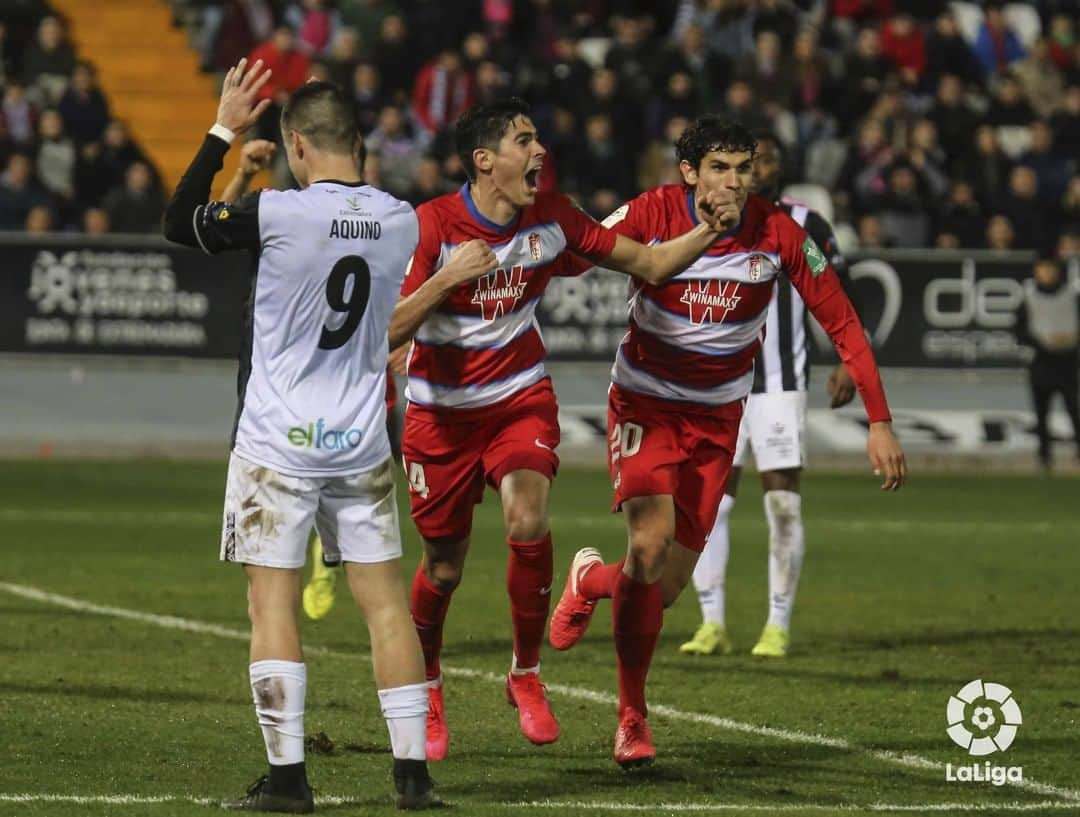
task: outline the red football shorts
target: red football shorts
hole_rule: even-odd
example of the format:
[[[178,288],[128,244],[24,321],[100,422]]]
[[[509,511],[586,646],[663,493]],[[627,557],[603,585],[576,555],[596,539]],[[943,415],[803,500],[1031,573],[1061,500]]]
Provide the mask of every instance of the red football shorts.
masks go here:
[[[666,400],[622,390],[613,385],[609,391],[608,434],[609,469],[614,487],[613,511],[618,511],[626,500],[638,497],[673,495],[675,509],[675,539],[684,546],[700,553],[712,528],[730,473],[744,401],[713,407]]]
[[[411,515],[421,535],[429,539],[443,538],[464,539],[471,531],[474,506],[482,501],[486,484],[497,490],[505,474],[521,469],[537,471],[550,479],[554,477],[559,463],[555,450],[560,441],[557,403],[550,379],[546,378],[491,407],[460,410],[430,409],[410,403],[406,409],[402,448],[403,458],[410,491]]]

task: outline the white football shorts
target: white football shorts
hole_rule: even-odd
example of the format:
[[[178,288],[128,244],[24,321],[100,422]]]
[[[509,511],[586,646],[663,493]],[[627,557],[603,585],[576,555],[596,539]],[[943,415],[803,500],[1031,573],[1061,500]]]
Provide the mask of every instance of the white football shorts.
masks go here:
[[[755,393],[748,396],[741,422],[733,462],[733,466],[742,467],[748,448],[752,451],[758,472],[802,468],[806,463],[806,423],[807,395],[805,391],[785,391],[787,392]]]
[[[324,477],[301,477],[285,475],[250,462],[233,452],[229,458],[220,557],[222,561],[280,568],[304,567],[311,528],[315,527],[323,541],[324,551],[330,559],[358,563],[377,563],[402,557],[402,550],[392,459],[368,471],[346,476]]]

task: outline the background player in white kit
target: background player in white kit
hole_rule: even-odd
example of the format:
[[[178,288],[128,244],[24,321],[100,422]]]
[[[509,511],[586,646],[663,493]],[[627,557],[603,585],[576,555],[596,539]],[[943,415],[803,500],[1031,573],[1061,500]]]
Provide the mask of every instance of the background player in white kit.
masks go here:
[[[176,190],[165,214],[165,237],[213,253],[232,248],[251,250],[254,266],[239,379],[239,404],[227,479],[221,560],[243,564],[248,578],[248,609],[252,626],[250,683],[271,769],[240,799],[222,805],[239,810],[308,813],[315,808],[304,765],[304,707],[306,674],[297,622],[301,575],[310,529],[315,525],[327,546],[342,553],[350,588],[368,623],[375,677],[392,744],[398,807],[421,808],[437,805],[424,758],[427,693],[421,652],[405,599],[400,563],[401,544],[384,404],[388,324],[408,262],[418,243],[418,223],[412,207],[363,183],[360,175],[363,147],[349,99],[330,83],[310,83],[293,94],[282,111],[281,124],[289,165],[302,190],[250,193],[234,203],[207,202],[211,183],[233,138],[253,126],[265,107],[255,96],[270,74],[242,61],[226,75],[216,122]]]
[[[805,549],[805,540],[801,512],[800,475],[806,461],[807,344],[805,326],[808,310],[787,276],[780,276],[770,304],[765,341],[756,358],[754,382],[740,426],[732,471],[711,532],[692,576],[704,619],[691,640],[681,645],[680,652],[691,654],[730,654],[734,649],[725,627],[725,583],[729,549],[729,522],[745,457],[752,450],[764,493],[764,506],[769,532],[769,609],[767,622],[751,654],[762,657],[784,657],[787,653],[793,605]],[[751,191],[774,201],[810,234],[840,278],[847,285],[846,265],[829,224],[821,215],[796,202],[780,197],[783,163],[782,145],[772,133],[757,133]],[[843,364],[838,364],[826,383],[833,409],[852,401],[856,387]]]

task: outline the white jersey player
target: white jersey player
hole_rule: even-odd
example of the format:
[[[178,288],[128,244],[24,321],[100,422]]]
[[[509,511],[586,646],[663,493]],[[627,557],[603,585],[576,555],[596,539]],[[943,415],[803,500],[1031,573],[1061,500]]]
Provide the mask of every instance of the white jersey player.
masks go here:
[[[384,404],[388,326],[408,261],[418,242],[418,222],[411,207],[361,181],[363,147],[350,100],[332,84],[312,82],[295,92],[282,110],[281,129],[290,168],[302,189],[251,193],[234,202],[207,202],[212,181],[234,136],[251,128],[265,107],[255,96],[269,76],[258,61],[248,72],[243,60],[226,75],[217,119],[169,203],[165,218],[165,237],[213,253],[235,248],[251,252],[252,290],[246,309],[239,381],[239,402],[227,479],[221,559],[245,565],[252,630],[250,683],[271,769],[242,798],[222,805],[239,810],[309,813],[314,806],[304,763],[304,706],[306,679],[297,620],[301,573],[310,530],[316,526],[328,550],[340,552],[352,592],[369,622],[375,677],[394,755],[394,781],[400,808],[425,808],[436,804],[424,755],[427,696],[421,652],[405,599],[400,566],[401,544]]]
[[[740,426],[731,475],[704,550],[694,570],[693,581],[699,597],[703,622],[691,640],[681,645],[681,652],[693,654],[730,653],[733,649],[725,627],[725,579],[729,548],[728,522],[746,455],[751,451],[762,480],[765,512],[769,530],[769,609],[767,622],[752,653],[760,657],[783,657],[787,653],[793,605],[805,549],[801,509],[800,476],[806,460],[805,442],[808,369],[806,334],[807,307],[786,276],[781,276],[770,301],[764,342],[755,359],[754,381]],[[800,203],[778,198],[782,159],[781,145],[773,134],[759,134],[754,161],[752,190],[776,202],[812,237],[845,284],[846,265],[827,221]],[[843,365],[838,365],[827,381],[833,408],[849,403],[855,394],[854,383]]]

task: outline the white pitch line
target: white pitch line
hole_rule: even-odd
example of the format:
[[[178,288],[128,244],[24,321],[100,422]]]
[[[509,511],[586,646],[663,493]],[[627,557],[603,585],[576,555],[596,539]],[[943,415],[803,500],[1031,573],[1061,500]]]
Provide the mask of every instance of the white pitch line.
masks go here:
[[[76,795],[42,794],[24,793],[26,794],[0,794],[0,802],[29,803],[37,802],[83,804],[135,805],[156,804],[176,802],[189,802],[199,805],[209,805],[215,802],[213,799],[190,796],[164,795],[158,796],[124,795]]]
[[[945,764],[914,754],[867,748],[843,739],[803,731],[756,725],[704,713],[683,710],[661,704],[650,704],[650,713],[670,719],[794,743],[823,746],[868,756],[882,761],[915,769],[945,773]],[[23,585],[0,582],[0,590],[24,598],[74,610],[151,624],[163,627],[235,640],[248,641],[248,631],[195,620],[97,604]],[[547,690],[565,697],[615,706],[618,700],[616,696],[588,688],[548,683]],[[1080,791],[1024,778],[1020,781],[1007,781],[1006,785],[1044,795],[1058,797],[1076,803],[1080,802]],[[448,676],[479,680],[500,684],[505,683],[505,675],[490,672],[442,665],[443,672]],[[366,655],[336,651],[317,646],[305,646],[306,653],[363,660],[371,660]]]
[[[1070,802],[1046,801],[1031,803],[1016,802],[995,804],[934,803],[901,804],[873,803],[864,805],[812,803],[767,805],[761,804],[714,803],[650,803],[571,801],[526,801],[517,803],[499,804],[510,808],[567,809],[576,808],[620,812],[644,812],[655,813],[664,812],[707,813],[733,811],[765,812],[769,813],[830,812],[912,812],[916,813],[939,812],[1041,811],[1075,809],[1075,804]]]
[[[898,813],[993,812],[1012,811],[1029,812],[1074,809],[1075,803],[1055,801],[969,804],[944,802],[903,804],[873,803],[863,805],[811,803],[766,805],[758,803],[651,803],[575,801],[525,801],[483,804],[487,807],[501,808],[558,810],[573,809],[620,812],[651,812],[714,813],[732,811],[779,813],[847,812]],[[71,795],[25,793],[21,794],[0,794],[0,802],[25,803],[66,803],[84,805],[149,805],[182,802],[203,806],[214,805],[218,802],[210,798],[181,795],[144,796],[140,795]],[[315,806],[356,806],[371,805],[371,799],[326,795],[315,796]]]

